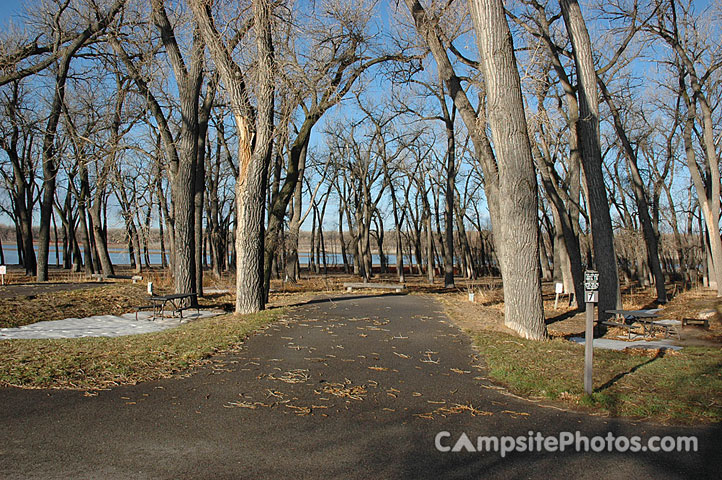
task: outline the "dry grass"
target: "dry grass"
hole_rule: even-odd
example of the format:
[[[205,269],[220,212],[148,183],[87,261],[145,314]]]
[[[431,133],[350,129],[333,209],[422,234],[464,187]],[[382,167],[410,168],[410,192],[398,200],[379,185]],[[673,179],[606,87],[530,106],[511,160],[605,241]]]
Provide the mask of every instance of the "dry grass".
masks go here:
[[[96,315],[118,315],[132,311],[135,306],[139,306],[146,295],[144,284],[117,283],[83,290],[64,291],[8,298],[0,298],[0,328],[16,327],[46,320],[58,320],[68,318],[81,318]]]
[[[62,291],[25,295],[7,298],[0,298],[0,328],[17,327],[43,321],[61,320],[67,318],[83,318],[96,315],[118,315],[135,311],[136,307],[147,304],[147,287],[144,279],[143,283],[133,284],[126,281],[104,284],[80,290]],[[230,312],[234,310],[235,295],[229,291],[225,293],[216,293],[199,298],[199,302],[203,308],[215,308]],[[150,276],[156,293],[171,293],[173,286],[163,273]],[[43,284],[35,284],[36,289]],[[144,273],[144,278],[148,278],[148,274]]]
[[[507,387],[514,393],[529,397],[556,400],[570,406],[587,406],[614,416],[632,416],[669,423],[705,423],[722,421],[722,350],[711,348],[689,347],[678,353],[671,352],[635,350],[622,352],[606,350],[594,350],[594,394],[585,396],[582,388],[584,347],[559,339],[543,342],[529,341],[497,332],[474,332],[473,338],[489,369],[489,376]]]
[[[722,350],[719,346],[699,347],[685,347],[681,352],[635,349],[622,351],[594,350],[594,393],[588,397],[582,390],[584,347],[565,340],[564,334],[583,332],[583,315],[569,318],[549,325],[550,333],[557,334],[552,340],[541,342],[522,339],[503,325],[503,303],[470,304],[463,294],[440,296],[450,317],[471,335],[492,380],[505,386],[513,393],[530,398],[556,401],[567,407],[587,409],[615,416],[628,416],[654,420],[665,423],[709,423],[722,421]],[[719,302],[714,293],[691,291],[678,295],[664,309],[664,318],[696,315],[700,310],[714,308]],[[625,300],[625,308],[641,308],[651,304],[650,292],[638,292]],[[553,311],[553,296],[546,295],[545,308],[548,317],[563,315],[570,309],[561,305],[558,311]],[[710,332],[693,332],[702,336],[713,346],[720,327],[714,321]],[[485,294],[494,302],[494,295]]]
[[[166,377],[199,364],[214,354],[234,349],[241,344],[248,334],[263,327],[283,314],[284,309],[273,309],[250,315],[229,315],[199,320],[165,331],[140,335],[109,338],[92,338],[49,340],[17,340],[0,342],[0,385],[30,388],[98,389],[124,384],[131,384]]]

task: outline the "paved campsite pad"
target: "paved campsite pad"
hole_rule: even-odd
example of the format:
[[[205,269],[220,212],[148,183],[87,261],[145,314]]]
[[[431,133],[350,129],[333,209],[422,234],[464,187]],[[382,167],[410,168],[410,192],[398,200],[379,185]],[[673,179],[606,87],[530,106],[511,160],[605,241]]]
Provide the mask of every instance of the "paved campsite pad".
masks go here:
[[[156,332],[175,327],[183,323],[222,314],[222,312],[207,310],[191,310],[186,311],[182,318],[178,316],[172,316],[168,313],[163,317],[153,317],[153,312],[145,311],[120,315],[100,315],[82,318],[71,318],[60,320],[44,321],[13,328],[0,328],[0,340],[25,339],[49,339],[95,337],[114,337]]]
[[[445,319],[436,302],[420,296],[349,296],[314,302],[293,311],[288,318],[249,338],[240,353],[216,357],[212,363],[187,376],[88,394],[83,392],[1,389],[0,470],[6,478],[465,478],[486,475],[513,477],[608,477],[661,478],[714,477],[721,466],[719,449],[720,427],[676,428],[594,417],[542,407],[503,394],[485,379],[467,337]],[[701,452],[696,454],[514,453],[502,459],[497,453],[437,453],[433,439],[438,431],[450,431],[454,440],[464,431],[470,436],[489,435],[527,436],[530,430],[549,435],[578,430],[586,436],[605,435],[698,435]]]

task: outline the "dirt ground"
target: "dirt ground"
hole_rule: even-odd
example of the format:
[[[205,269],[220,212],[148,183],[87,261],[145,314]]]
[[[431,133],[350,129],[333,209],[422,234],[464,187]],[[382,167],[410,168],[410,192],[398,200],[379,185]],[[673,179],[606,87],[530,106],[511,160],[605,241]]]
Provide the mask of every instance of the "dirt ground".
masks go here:
[[[433,294],[455,313],[454,319],[461,328],[467,330],[494,330],[511,332],[503,325],[504,304],[500,278],[487,278],[471,281],[456,278],[456,287],[448,289],[443,287],[443,279],[437,277],[434,284],[429,284],[426,276],[408,275],[405,282],[410,294]],[[666,305],[654,306],[654,290],[626,286],[622,295],[625,309],[662,308],[660,317],[668,319],[696,318],[704,309],[717,312],[706,329],[699,326],[686,326],[681,331],[680,345],[722,346],[722,302],[713,290],[695,289],[674,294]],[[0,286],[0,299],[14,299],[18,301],[46,304],[45,308],[54,306],[46,303],[64,302],[63,295],[48,294],[95,288],[116,283],[120,285],[130,284],[130,280],[113,280],[109,282],[90,282],[85,275],[52,268],[50,272],[51,282],[40,284],[33,282],[31,277],[26,277],[20,269],[10,267],[6,280],[11,284]],[[269,307],[293,305],[303,301],[311,295],[343,291],[343,282],[358,282],[358,276],[346,274],[315,275],[304,272],[299,283],[294,284],[277,280],[272,280]],[[569,303],[567,296],[561,296],[556,309],[553,283],[545,283],[543,287],[545,313],[549,334],[555,337],[583,336],[585,327],[585,313],[576,311]],[[212,292],[200,301],[232,311],[234,300],[234,280],[231,275],[218,279],[206,274],[203,288]],[[152,280],[156,291],[171,291],[173,287],[172,279],[166,270],[155,269],[142,272],[142,284]],[[372,282],[394,283],[398,281],[394,274],[376,275]],[[626,332],[620,329],[609,328],[604,338],[626,338]],[[134,274],[129,268],[120,266],[116,273],[120,275]],[[470,292],[474,292],[474,302],[469,301]]]
[[[29,297],[36,297],[37,295],[60,292],[72,291],[95,288],[108,284],[104,282],[81,282],[77,283],[59,282],[49,282],[47,283],[35,283],[15,284],[0,286],[0,298]]]
[[[709,329],[698,326],[686,326],[680,330],[681,338],[675,342],[683,346],[722,346],[722,299],[718,298],[715,291],[704,289],[695,289],[679,293],[673,296],[666,305],[654,305],[655,295],[651,289],[625,288],[622,295],[624,309],[661,308],[660,317],[666,319],[697,318],[704,310],[714,310],[716,313],[710,321]],[[474,303],[469,301],[468,292],[443,295],[442,299],[455,314],[453,319],[464,330],[493,330],[514,333],[503,324],[503,294],[498,287],[482,287],[475,287]],[[560,297],[557,308],[554,308],[554,286],[546,283],[543,288],[545,316],[550,337],[562,337],[583,336],[585,331],[585,312],[576,310],[568,304],[568,296]],[[609,328],[603,337],[623,340],[627,339],[626,331],[618,328]],[[658,333],[657,338],[663,338],[663,334]]]

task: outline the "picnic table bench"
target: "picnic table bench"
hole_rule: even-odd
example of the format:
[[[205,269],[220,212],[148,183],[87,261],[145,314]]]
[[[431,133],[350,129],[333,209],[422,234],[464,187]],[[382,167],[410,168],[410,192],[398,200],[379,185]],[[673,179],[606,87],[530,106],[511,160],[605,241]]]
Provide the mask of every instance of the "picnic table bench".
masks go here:
[[[351,292],[355,289],[372,289],[393,290],[398,293],[406,289],[405,284],[400,283],[396,284],[372,283],[365,283],[360,282],[356,283],[344,283],[343,285],[345,289],[349,292]]]
[[[621,328],[626,329],[628,334],[628,339],[631,340],[632,336],[632,330],[636,327],[631,323],[627,323],[626,321],[622,322],[617,322],[610,320],[600,321],[599,320],[598,324],[606,326]]]
[[[103,281],[107,279],[119,279],[132,280],[133,283],[138,283],[136,282],[142,280],[143,277],[139,275],[132,275],[134,276],[126,275],[107,275],[100,273],[94,273],[89,276],[99,282]]]
[[[642,328],[642,334],[646,336],[653,336],[655,329],[659,329],[664,331],[665,337],[669,337],[672,334],[676,334],[679,339],[680,337],[678,326],[683,323],[677,320],[659,319],[658,313],[662,309],[647,309],[643,310],[606,310],[606,313],[611,313],[622,319],[622,323],[609,320],[599,322],[600,324],[610,326],[621,327],[627,329],[629,339],[631,339],[633,324],[638,323]]]
[[[715,317],[716,313],[715,310],[708,309],[700,312],[696,317],[690,318],[682,318],[682,327],[689,325],[696,325],[701,326],[704,328],[709,328],[710,319]]]
[[[148,309],[152,309],[153,313],[152,319],[159,317],[164,318],[164,312],[168,310],[173,317],[177,313],[182,320],[183,310],[194,308],[199,312],[200,310],[197,301],[197,293],[177,293],[179,294],[161,295],[153,295],[149,298],[150,304],[137,307],[136,312],[136,321],[138,318],[138,314],[141,310]]]

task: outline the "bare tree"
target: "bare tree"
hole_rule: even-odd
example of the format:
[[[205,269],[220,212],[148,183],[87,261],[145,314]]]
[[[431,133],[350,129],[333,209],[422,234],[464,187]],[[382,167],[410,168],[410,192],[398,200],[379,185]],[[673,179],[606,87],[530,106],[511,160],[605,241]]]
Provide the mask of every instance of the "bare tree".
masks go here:
[[[539,270],[537,215],[537,188],[523,108],[519,77],[514,56],[512,39],[501,1],[470,2],[470,8],[476,32],[487,95],[488,118],[495,140],[496,158],[485,132],[486,115],[484,111],[476,112],[467,97],[450,61],[435,19],[429,15],[417,0],[405,0],[419,33],[431,50],[440,73],[458,110],[472,137],[476,152],[484,168],[485,187],[505,291],[505,323],[524,337],[539,339],[546,338]]]
[[[42,150],[43,166],[43,191],[41,200],[40,223],[38,243],[37,281],[48,281],[48,260],[50,236],[50,224],[53,211],[53,206],[58,165],[55,148],[55,138],[65,96],[66,84],[70,70],[71,61],[82,47],[92,38],[107,27],[123,6],[125,0],[117,0],[107,12],[87,12],[90,19],[85,28],[63,52],[58,58],[58,64],[54,75],[55,79],[55,88],[44,133]],[[69,2],[64,2],[53,15],[51,23],[53,26],[54,50],[61,50],[65,33],[60,26],[61,18],[69,6]]]
[[[12,212],[12,217],[16,225],[17,239],[19,258],[28,275],[36,275],[36,257],[33,245],[32,214],[36,200],[35,172],[36,168],[32,151],[36,133],[30,119],[26,119],[23,90],[19,81],[14,81],[10,86],[10,92],[3,92],[4,119],[2,126],[3,131],[0,135],[0,145],[7,155],[10,161],[12,172],[12,176],[6,173],[6,169],[1,169],[11,192]]]
[[[559,0],[569,36],[571,40],[579,84],[577,93],[580,107],[580,116],[578,124],[582,161],[587,187],[587,198],[589,205],[596,267],[600,275],[599,301],[600,319],[610,316],[605,311],[621,306],[621,301],[611,220],[602,170],[602,164],[599,127],[599,114],[597,86],[597,76],[594,64],[590,39],[580,7],[576,0]]]
[[[697,30],[697,21],[689,4],[684,5],[675,0],[661,1],[655,1],[657,8],[657,23],[649,26],[648,30],[659,38],[663,39],[672,49],[674,53],[673,67],[677,74],[678,90],[683,103],[687,111],[683,121],[682,134],[687,163],[706,228],[709,233],[709,243],[712,262],[710,278],[714,278],[716,285],[712,284],[718,290],[718,296],[722,296],[722,240],[719,233],[720,209],[720,178],[718,146],[715,140],[713,113],[713,108],[710,102],[710,83],[714,81],[714,74],[722,65],[719,55],[721,46],[719,38],[708,37],[706,33]],[[699,142],[702,152],[701,156],[696,153],[694,138],[699,127],[701,131]]]
[[[282,77],[287,90],[286,95],[291,97],[287,109],[301,111],[300,124],[295,129],[296,133],[288,148],[285,180],[271,200],[266,251],[265,286],[269,288],[271,261],[277,249],[278,233],[292,197],[296,207],[300,208],[302,186],[296,185],[302,182],[309,142],[314,127],[329,110],[340,103],[364,73],[385,62],[393,60],[404,61],[409,60],[401,54],[387,54],[369,55],[372,36],[366,32],[371,17],[373,2],[368,5],[364,2],[352,8],[331,9],[322,13],[315,10],[308,18],[288,19],[289,25],[303,25],[297,37],[290,35],[284,48],[282,66],[285,73]],[[290,281],[295,281],[295,263],[298,257],[298,217],[292,212],[289,233],[290,252],[286,275]],[[295,117],[287,113],[281,116],[281,122],[291,122]],[[288,126],[280,126],[287,132],[293,129]],[[308,49],[314,52],[311,56],[303,52]]]
[[[265,193],[273,140],[274,60],[272,37],[272,4],[266,0],[255,0],[252,5],[253,11],[252,22],[256,35],[256,51],[255,80],[257,105],[255,111],[251,105],[243,70],[232,58],[233,49],[245,32],[243,27],[235,30],[236,36],[229,41],[225,40],[215,25],[210,5],[198,0],[188,1],[216,66],[230,102],[230,106],[236,122],[239,144],[239,162],[236,192],[237,231],[236,236],[236,313],[251,313],[265,308],[265,291],[263,281],[263,266]]]

